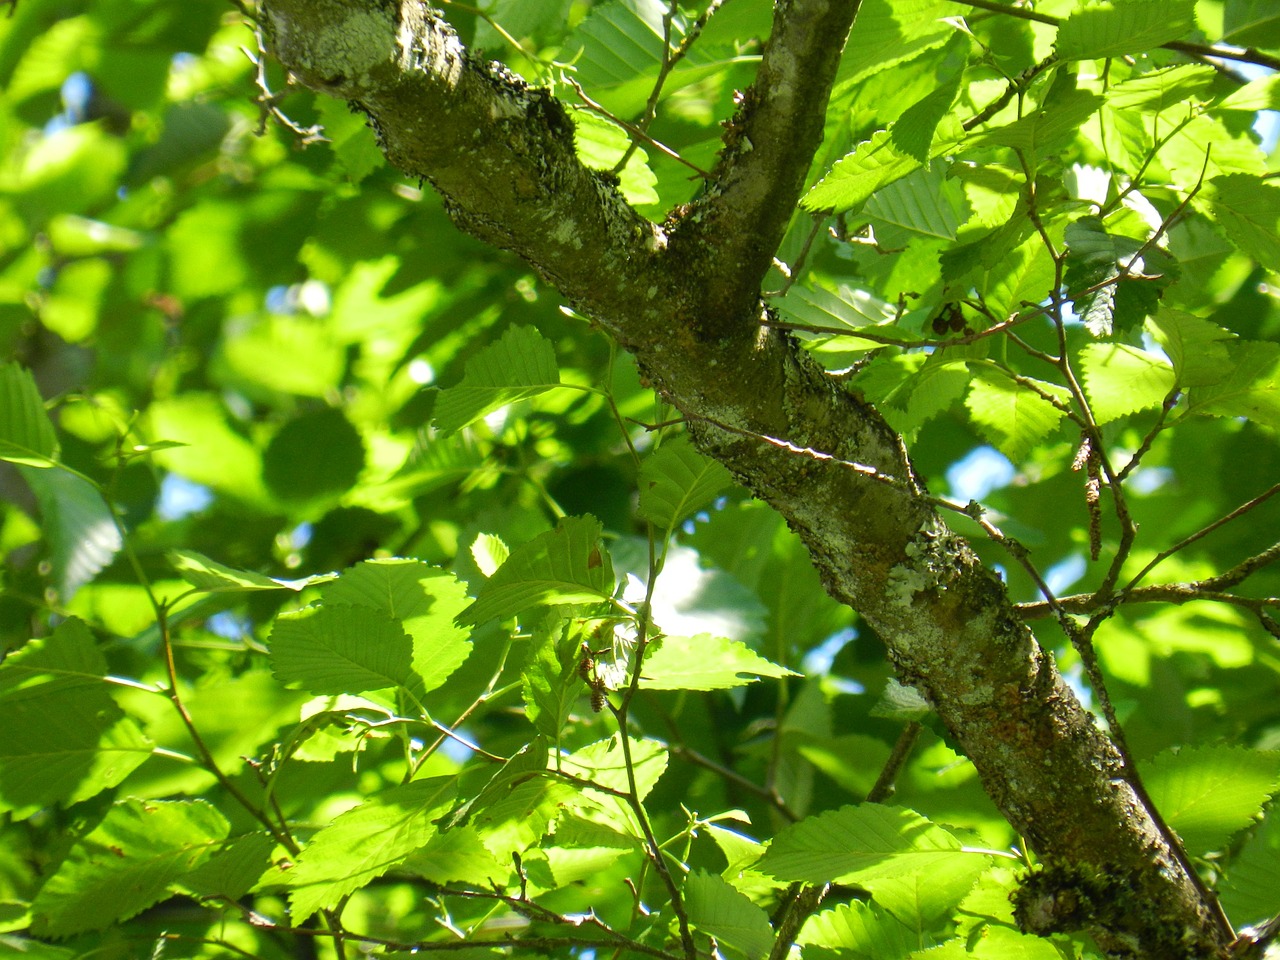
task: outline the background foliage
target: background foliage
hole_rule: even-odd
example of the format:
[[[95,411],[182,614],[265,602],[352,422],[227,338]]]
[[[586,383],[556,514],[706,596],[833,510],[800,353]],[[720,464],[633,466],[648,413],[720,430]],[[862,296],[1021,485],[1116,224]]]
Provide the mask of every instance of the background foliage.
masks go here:
[[[372,133],[340,103],[286,89],[241,12],[217,1],[22,0],[0,31],[0,459],[0,549],[5,559],[0,610],[0,943],[34,957],[347,955],[436,947],[487,955],[518,939],[520,955],[676,955],[681,944],[734,957],[769,957],[798,883],[836,885],[800,935],[804,956],[1087,956],[1088,940],[1023,936],[1008,897],[1032,861],[920,700],[893,681],[878,637],[824,594],[799,540],[690,445],[630,362],[515,260],[460,235],[430,191],[383,165]],[[1280,107],[1280,81],[1250,68],[1280,56],[1280,17],[1263,0],[1049,0],[1020,15],[944,0],[865,0],[834,92],[825,142],[783,249],[769,304],[831,370],[879,405],[935,494],[982,502],[985,519],[1031,551],[1025,567],[974,520],[957,519],[1089,697],[1087,670],[1047,613],[1032,571],[1067,598],[1111,585],[1191,584],[1117,609],[1095,635],[1098,661],[1148,789],[1237,926],[1280,912],[1276,827],[1264,814],[1280,773],[1276,611],[1280,396],[1280,199],[1273,144],[1255,129]],[[760,0],[671,8],[654,0],[492,2],[446,9],[465,40],[556,92],[572,112],[584,161],[617,172],[627,198],[653,219],[693,196],[758,57],[773,5]],[[1206,59],[1203,44],[1259,48],[1243,60]],[[1082,427],[1099,427],[1106,450],[1082,447]],[[890,754],[923,721],[909,755]]]

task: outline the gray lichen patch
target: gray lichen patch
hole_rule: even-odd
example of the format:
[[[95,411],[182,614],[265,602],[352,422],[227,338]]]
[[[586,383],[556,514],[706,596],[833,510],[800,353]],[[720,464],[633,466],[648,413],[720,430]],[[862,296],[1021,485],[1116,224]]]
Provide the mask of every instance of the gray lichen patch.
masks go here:
[[[897,606],[911,606],[917,594],[936,589],[944,590],[961,572],[955,553],[955,537],[935,515],[929,515],[916,534],[905,546],[906,559],[890,569],[887,577],[886,590],[887,598]]]
[[[383,7],[375,9],[354,9],[322,2],[305,14],[281,13],[273,7],[268,7],[269,28],[281,60],[310,83],[347,93],[367,87],[371,71],[392,60],[395,32],[391,11]]]

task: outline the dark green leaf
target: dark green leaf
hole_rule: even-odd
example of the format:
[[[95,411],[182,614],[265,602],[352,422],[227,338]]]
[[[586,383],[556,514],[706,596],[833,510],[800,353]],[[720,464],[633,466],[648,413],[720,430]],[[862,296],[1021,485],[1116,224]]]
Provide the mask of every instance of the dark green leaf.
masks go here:
[[[36,467],[50,467],[59,455],[59,446],[53,425],[47,414],[31,373],[13,362],[0,362],[0,459]]]

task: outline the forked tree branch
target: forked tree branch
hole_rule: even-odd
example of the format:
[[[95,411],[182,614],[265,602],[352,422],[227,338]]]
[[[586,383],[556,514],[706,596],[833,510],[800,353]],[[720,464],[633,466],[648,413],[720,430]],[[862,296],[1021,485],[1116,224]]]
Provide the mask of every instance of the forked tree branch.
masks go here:
[[[1128,783],[1114,746],[1085,711],[1020,618],[1002,583],[943,522],[913,472],[900,438],[874,408],[820,370],[787,332],[762,325],[761,283],[786,228],[819,141],[841,46],[856,12],[858,0],[779,0],[759,74],[728,128],[719,166],[704,195],[654,225],[629,207],[608,176],[588,170],[575,157],[572,124],[559,102],[498,66],[472,57],[445,21],[419,0],[268,0],[263,19],[270,44],[285,67],[305,85],[347,100],[368,115],[392,164],[433,184],[461,229],[523,257],[581,313],[590,317],[633,354],[655,387],[686,416],[700,449],[726,464],[753,493],[779,510],[803,539],[829,593],[856,609],[885,641],[901,679],[920,688],[976,766],[989,795],[1049,868],[1025,895],[1020,914],[1037,933],[1080,924],[1054,907],[1054,896],[1102,877],[1123,877],[1123,888],[1085,891],[1106,907],[1084,922],[1103,947],[1117,956],[1200,958],[1220,955],[1228,940]],[[797,455],[796,450],[821,451],[826,459]]]

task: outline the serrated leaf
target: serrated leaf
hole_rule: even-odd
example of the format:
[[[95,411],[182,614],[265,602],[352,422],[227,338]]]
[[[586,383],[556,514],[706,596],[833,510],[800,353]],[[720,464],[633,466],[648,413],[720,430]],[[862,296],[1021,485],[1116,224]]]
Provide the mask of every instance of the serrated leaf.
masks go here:
[[[1180,387],[1206,386],[1220,382],[1229,374],[1231,367],[1230,357],[1226,344],[1236,338],[1236,334],[1208,320],[1177,310],[1163,308],[1147,322],[1147,328],[1173,363],[1176,380]]]
[[[523,747],[504,763],[474,798],[461,805],[441,826],[444,831],[465,825],[470,817],[481,814],[487,809],[508,796],[511,791],[522,783],[541,777],[547,769],[548,753],[547,742],[540,737]]]
[[[229,831],[226,819],[210,804],[201,800],[165,802],[128,799],[115,804],[97,827],[73,847],[69,855],[37,895],[32,905],[34,916],[33,930],[41,935],[60,937],[83,931],[102,929],[136,914],[164,898],[172,884],[177,883],[214,853]]]
[[[954,945],[956,949],[955,957],[974,957],[980,960],[1061,960],[1062,954],[1052,941],[1038,936],[1023,933],[1015,929],[998,925],[990,925],[983,930],[981,937],[977,938],[972,950],[966,950],[966,941],[958,940],[949,941],[947,945]],[[932,957],[936,951],[929,951],[928,956]]]
[[[846,45],[837,81],[842,84],[849,84],[898,63],[914,58],[926,50],[943,45],[956,29],[946,21],[954,12],[945,0],[863,0]]]
[[[434,420],[436,427],[443,433],[454,432],[512,402],[529,399],[560,385],[560,378],[553,345],[533,327],[510,327],[501,339],[482,350],[466,363],[463,380],[458,385],[442,390],[435,403]]]
[[[896,247],[910,241],[899,232],[936,239],[953,240],[969,215],[962,184],[948,178],[940,163],[931,169],[915,170],[900,180],[882,187],[865,204],[863,212],[869,219],[882,246]]]
[[[54,579],[64,604],[82,586],[90,581],[111,562],[123,544],[119,529],[101,493],[86,479],[62,470],[38,470],[22,464],[19,469],[40,504],[44,534],[49,545]]]
[[[745,685],[760,677],[799,676],[795,672],[764,659],[741,642],[707,634],[692,637],[672,636],[664,637],[659,645],[646,655],[641,673],[640,687],[651,689],[686,690],[725,689]]]
[[[454,883],[466,883],[484,887],[500,885],[505,881],[510,871],[510,865],[503,866],[484,845],[476,830],[470,827],[460,827],[431,837],[425,846],[408,856],[399,866],[399,870],[413,873],[437,884]]]
[[[1114,343],[1092,343],[1084,346],[1080,352],[1079,363],[1085,390],[1096,422],[1104,424],[1141,410],[1160,406],[1175,385],[1174,370],[1163,357],[1124,344]]]
[[[53,424],[47,413],[31,372],[12,362],[0,362],[0,460],[41,468],[51,467],[59,456],[59,446]]]
[[[900,151],[892,142],[891,132],[887,129],[875,132],[870,139],[859,144],[854,151],[835,163],[830,171],[819,180],[803,197],[800,206],[811,212],[841,213],[856,208],[866,201],[877,189],[902,177],[923,165],[920,161]]]
[[[528,718],[543,736],[556,743],[581,693],[577,671],[577,657],[574,651],[568,651],[568,657],[561,653],[560,630],[544,630],[536,634],[537,644],[522,674],[522,694]]]
[[[1280,187],[1264,182],[1261,177],[1243,173],[1236,173],[1213,178],[1205,187],[1204,194],[1217,221],[1226,233],[1243,251],[1269,270],[1280,271]]]
[[[814,915],[804,927],[799,940],[806,948],[806,957],[811,947],[824,948],[839,952],[840,956],[850,956],[856,960],[899,960],[921,946],[918,935],[874,903],[855,901]]]
[[[384,612],[364,607],[333,603],[306,607],[277,617],[269,641],[273,673],[282,682],[295,684],[315,694],[360,693],[399,686],[411,689],[416,679],[413,664],[413,643],[401,625]]]
[[[315,834],[287,875],[294,922],[300,922],[317,910],[335,906],[343,897],[381,875],[424,846],[438,833],[434,820],[457,800],[457,779],[452,777],[435,777],[387,789],[337,817],[332,823]]]
[[[987,367],[976,368],[970,365],[975,375],[965,402],[972,418],[984,437],[1003,454],[1016,463],[1022,460],[1036,444],[1052,433],[1065,413],[1029,387],[1020,385],[1007,375]],[[1065,391],[1056,385],[1036,382],[1041,389],[1060,398],[1065,397]]]
[[[237,900],[245,895],[271,866],[271,856],[276,840],[264,833],[254,833],[242,836],[224,844],[196,868],[181,878],[178,886],[195,897],[216,897]]]
[[[1188,409],[1197,413],[1228,417],[1243,417],[1272,429],[1280,429],[1280,345],[1271,342],[1237,341],[1225,345],[1232,367],[1225,378],[1214,384],[1194,389],[1190,392]]]
[[[50,637],[29,642],[0,663],[0,727],[6,734],[0,741],[0,807],[24,816],[43,806],[78,803],[120,783],[152,754],[152,743],[112,700],[104,680],[107,665],[83,621],[73,618],[61,622]]]
[[[295,580],[274,579],[252,571],[239,570],[222,564],[195,551],[174,549],[166,554],[171,564],[183,579],[205,593],[228,593],[286,589],[294,591],[300,591],[310,585],[336,579],[336,574],[318,575]]]
[[[1264,822],[1260,829],[1244,843],[1241,850],[1230,860],[1226,882],[1219,888],[1223,905],[1236,923],[1259,923],[1280,913],[1280,824],[1273,813]]]
[[[765,911],[718,876],[697,869],[686,878],[683,888],[685,903],[689,921],[702,932],[740,951],[750,958],[768,956],[773,943],[774,934]]]
[[[1100,59],[1140,53],[1181,37],[1195,26],[1195,5],[1193,0],[1115,0],[1115,3],[1102,3],[1076,10],[1059,27],[1055,46],[1059,57],[1065,60]]]
[[[601,786],[624,791],[629,789],[629,779],[619,739],[615,736],[590,744],[560,758],[562,769],[566,772]],[[656,740],[633,738],[629,739],[637,799],[643,800],[666,770],[668,759],[667,748]],[[596,795],[608,799],[622,800],[602,794]]]
[[[780,312],[798,322],[814,326],[832,328],[834,333],[846,326],[851,334],[858,328],[888,323],[894,319],[894,311],[890,306],[867,292],[842,286],[833,292],[820,287],[795,284],[774,304]]]
[[[1101,95],[1082,90],[1072,90],[1051,99],[1028,115],[1003,126],[992,128],[965,140],[965,147],[1002,146],[1047,155],[1073,137],[1079,129],[1105,102]]]
[[[687,439],[681,437],[664,444],[642,462],[639,474],[639,515],[669,534],[678,524],[714,499],[732,480],[725,466],[702,456]]]
[[[895,146],[905,154],[927,166],[931,155],[934,140],[940,124],[948,115],[959,92],[963,75],[963,57],[948,57],[938,76],[938,87],[902,112],[892,128],[891,134]],[[970,41],[962,34],[955,34],[952,41],[952,51],[964,50]]]
[[[515,549],[505,563],[480,587],[476,601],[458,615],[458,622],[465,624],[476,624],[490,619],[514,615],[538,604],[568,604],[604,602],[611,598],[614,582],[612,561],[600,540],[604,528],[593,516],[563,518],[556,528]]]
[[[878,878],[898,877],[936,870],[949,870],[973,857],[961,851],[961,843],[947,831],[907,808],[891,808],[876,804],[860,804],[812,816],[779,831],[757,866],[762,873],[789,881],[865,883]]]
[[[468,630],[455,625],[455,618],[470,602],[465,586],[450,573],[417,560],[391,558],[365,561],[344,572],[339,578],[321,589],[325,604],[347,604],[387,614],[412,640],[412,666],[417,679],[406,686],[416,696],[439,687],[469,656],[472,647]]]
[[[1219,744],[1162,752],[1141,770],[1142,778],[1148,792],[1170,827],[1178,833],[1190,855],[1196,857],[1222,849],[1235,834],[1259,820],[1265,805],[1280,784],[1280,753]]]

